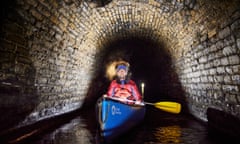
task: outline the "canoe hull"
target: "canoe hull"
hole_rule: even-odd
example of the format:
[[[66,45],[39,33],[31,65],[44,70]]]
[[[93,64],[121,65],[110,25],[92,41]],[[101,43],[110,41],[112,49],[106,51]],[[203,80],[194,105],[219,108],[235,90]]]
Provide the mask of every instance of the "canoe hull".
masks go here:
[[[140,123],[144,118],[145,114],[145,106],[143,105],[130,105],[114,100],[107,98],[101,98],[98,102],[97,106],[98,120],[100,128],[100,133],[101,137],[103,137],[105,141],[111,141],[120,135],[124,133]]]

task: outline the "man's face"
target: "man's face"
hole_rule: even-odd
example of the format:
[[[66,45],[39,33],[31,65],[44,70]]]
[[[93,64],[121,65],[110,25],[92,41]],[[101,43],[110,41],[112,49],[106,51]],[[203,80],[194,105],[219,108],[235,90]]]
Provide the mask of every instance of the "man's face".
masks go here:
[[[126,75],[127,75],[127,71],[123,69],[121,69],[117,71],[117,76],[121,79],[125,79]]]

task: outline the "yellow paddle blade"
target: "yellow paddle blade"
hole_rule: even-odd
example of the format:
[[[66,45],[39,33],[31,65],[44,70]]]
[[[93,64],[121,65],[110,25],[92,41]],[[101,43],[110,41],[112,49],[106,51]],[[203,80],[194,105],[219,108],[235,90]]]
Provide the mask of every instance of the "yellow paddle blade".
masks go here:
[[[180,104],[176,102],[173,102],[165,101],[163,102],[158,102],[153,104],[155,107],[167,112],[173,113],[177,114],[180,113],[181,109],[181,104]]]

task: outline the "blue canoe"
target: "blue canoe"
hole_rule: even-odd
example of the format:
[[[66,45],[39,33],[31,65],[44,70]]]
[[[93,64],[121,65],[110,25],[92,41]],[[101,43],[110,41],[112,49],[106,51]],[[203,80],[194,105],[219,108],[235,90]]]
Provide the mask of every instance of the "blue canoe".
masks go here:
[[[119,101],[115,99],[109,98],[104,97],[99,99],[96,106],[97,110],[97,116],[100,129],[100,135],[104,140],[106,142],[110,142],[114,139],[132,128],[138,124],[144,119],[145,113],[145,105],[143,104],[127,104]]]

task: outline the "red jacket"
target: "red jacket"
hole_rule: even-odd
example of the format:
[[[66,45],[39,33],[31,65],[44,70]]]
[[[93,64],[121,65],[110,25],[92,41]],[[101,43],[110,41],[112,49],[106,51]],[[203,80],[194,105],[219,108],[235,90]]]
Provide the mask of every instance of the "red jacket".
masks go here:
[[[129,80],[127,83],[123,84],[118,83],[117,80],[113,80],[110,85],[108,89],[107,96],[112,97],[114,96],[123,98],[127,98],[133,100],[142,101],[142,97],[137,87],[137,86],[133,80]]]

